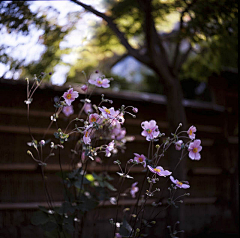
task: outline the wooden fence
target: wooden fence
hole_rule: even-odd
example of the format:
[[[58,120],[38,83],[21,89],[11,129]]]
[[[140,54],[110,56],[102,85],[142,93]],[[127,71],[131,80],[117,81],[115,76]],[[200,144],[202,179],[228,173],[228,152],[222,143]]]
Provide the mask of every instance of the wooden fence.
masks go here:
[[[197,137],[202,140],[203,150],[201,154],[203,158],[199,161],[192,161],[187,158],[186,167],[187,180],[192,184],[189,190],[191,196],[184,199],[184,222],[185,237],[206,237],[214,233],[238,236],[238,138],[235,132],[238,115],[236,104],[232,103],[231,108],[211,103],[188,100],[184,100],[188,122],[188,126],[194,125],[198,128]],[[26,101],[26,82],[0,79],[0,93],[1,97],[0,110],[0,150],[1,154],[0,167],[0,237],[43,237],[42,230],[30,224],[30,217],[39,205],[43,206],[47,205],[42,181],[39,169],[26,153],[29,148],[26,143],[31,141],[27,124],[25,99]],[[117,159],[126,161],[132,157],[134,152],[146,154],[148,145],[141,135],[141,121],[156,119],[161,132],[167,132],[168,126],[166,119],[166,100],[164,96],[144,93],[130,92],[113,92],[109,90],[96,90],[92,96],[92,103],[98,103],[103,92],[105,97],[114,101],[114,105],[117,109],[122,105],[132,105],[140,109],[136,119],[126,116],[125,128],[128,134],[135,137],[135,141],[127,143],[126,153],[118,155]],[[53,103],[55,95],[61,97],[67,86],[58,87],[45,83],[35,93],[30,112],[30,120],[31,130],[36,139],[40,140],[50,121],[50,117],[54,111]],[[113,206],[109,201],[99,205],[97,222],[93,224],[91,220],[95,213],[91,211],[86,217],[82,237],[107,238],[110,227],[109,220],[113,215]],[[61,204],[63,197],[61,181],[55,174],[60,168],[56,157],[52,157],[46,168],[46,174],[49,187],[56,206]],[[168,237],[166,228],[167,224],[166,219],[167,211],[157,218],[158,226],[150,231],[151,237]],[[69,152],[72,146],[66,144],[65,150],[61,155],[64,170],[69,171]],[[109,159],[107,167],[110,175],[117,179],[116,173],[119,168],[112,163],[116,158]],[[137,179],[143,177],[141,167],[135,167],[132,172]],[[120,203],[121,208],[134,205],[133,199],[127,199]],[[102,166],[92,164],[87,171],[102,172]],[[68,119],[60,114],[59,125],[63,127],[68,123]],[[51,137],[56,130],[53,126],[46,135]],[[150,212],[152,200],[149,200],[146,213]],[[163,160],[163,167],[168,167],[167,156]],[[74,105],[75,112],[79,109],[77,101]],[[75,89],[81,91],[79,86],[74,85]],[[231,97],[226,100],[236,102]],[[126,188],[132,184],[126,183]],[[161,230],[161,236],[156,235]]]

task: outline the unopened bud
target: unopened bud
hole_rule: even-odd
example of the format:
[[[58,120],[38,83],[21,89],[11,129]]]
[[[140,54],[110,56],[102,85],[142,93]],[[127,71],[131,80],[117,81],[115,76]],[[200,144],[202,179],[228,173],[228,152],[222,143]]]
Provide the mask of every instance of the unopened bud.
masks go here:
[[[135,108],[135,107],[131,110],[135,113],[138,113],[138,108]]]
[[[44,144],[45,146],[45,140],[42,140],[38,143],[43,146]]]
[[[81,88],[84,92],[86,92],[88,88],[87,85],[82,85]]]

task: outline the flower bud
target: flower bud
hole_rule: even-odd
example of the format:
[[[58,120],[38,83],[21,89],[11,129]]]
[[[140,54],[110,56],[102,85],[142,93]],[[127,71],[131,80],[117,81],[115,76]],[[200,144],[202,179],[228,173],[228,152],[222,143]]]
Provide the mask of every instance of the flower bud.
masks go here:
[[[45,146],[45,140],[42,140],[38,143],[43,146],[44,144]]]
[[[138,108],[135,108],[135,107],[131,110],[135,113],[138,113]]]
[[[88,88],[88,86],[86,85],[82,85],[81,88],[84,92],[86,92]]]

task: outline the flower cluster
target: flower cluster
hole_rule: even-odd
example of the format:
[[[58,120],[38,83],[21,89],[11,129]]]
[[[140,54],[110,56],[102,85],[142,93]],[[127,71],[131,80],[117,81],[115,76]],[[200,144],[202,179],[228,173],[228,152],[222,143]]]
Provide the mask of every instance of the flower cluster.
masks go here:
[[[90,77],[85,84],[81,86],[81,91],[85,98],[79,101],[83,103],[77,117],[71,120],[69,118],[74,116],[74,109],[73,105],[79,96],[79,92],[70,87],[61,97],[55,101],[56,110],[51,118],[50,126],[57,121],[61,112],[66,116],[65,121],[69,122],[65,129],[58,128],[54,135],[54,139],[47,140],[43,138],[39,141],[34,139],[27,144],[36,150],[35,154],[29,150],[27,153],[37,163],[42,167],[47,165],[47,160],[54,155],[54,149],[60,151],[64,149],[65,143],[74,142],[75,144],[71,152],[71,162],[73,166],[73,170],[63,176],[65,193],[69,196],[68,200],[64,203],[61,208],[55,210],[49,209],[47,216],[45,213],[41,217],[48,217],[46,222],[41,220],[41,225],[50,221],[54,224],[55,218],[64,221],[62,227],[59,222],[60,228],[56,227],[60,231],[68,232],[69,231],[64,224],[72,224],[75,222],[82,222],[82,214],[91,210],[107,200],[119,209],[119,200],[123,197],[128,196],[132,200],[136,199],[136,206],[137,212],[133,211],[127,222],[127,207],[123,211],[123,222],[118,222],[118,209],[115,218],[109,221],[114,227],[114,237],[141,237],[140,230],[155,224],[154,221],[147,221],[143,218],[144,214],[143,211],[149,197],[153,197],[157,193],[164,190],[159,181],[165,181],[170,184],[168,188],[170,194],[167,200],[167,206],[173,206],[177,207],[176,202],[183,202],[178,198],[189,194],[184,194],[176,197],[175,194],[176,189],[187,189],[191,187],[187,181],[181,181],[175,178],[175,171],[164,165],[162,159],[172,145],[178,151],[180,158],[171,158],[176,160],[177,166],[187,153],[191,160],[200,160],[202,147],[200,139],[196,139],[196,127],[192,126],[186,131],[177,132],[181,125],[176,130],[170,137],[165,137],[165,133],[160,133],[156,120],[144,121],[141,123],[142,135],[148,143],[148,151],[142,152],[135,150],[131,158],[122,166],[122,162],[118,159],[113,162],[113,166],[115,171],[119,177],[119,183],[116,182],[112,183],[113,178],[106,172],[98,173],[90,173],[89,166],[95,167],[105,163],[108,165],[112,162],[111,157],[115,157],[119,151],[124,152],[126,142],[132,140],[127,135],[126,128],[123,128],[127,114],[135,118],[139,108],[122,105],[121,108],[116,108],[107,104],[112,104],[112,100],[102,98],[101,102],[97,105],[92,104],[88,96],[88,91],[91,86],[105,88],[109,88],[111,79],[108,79],[103,76],[95,75],[95,77]],[[140,169],[145,175],[141,181],[134,181],[134,175],[131,170],[135,166]],[[32,96],[30,93],[25,103],[29,106],[32,100]],[[45,158],[43,152],[47,147],[50,151],[49,155]],[[122,186],[125,182],[129,183],[126,190],[122,191]],[[157,206],[163,206],[161,203],[153,204],[155,210]],[[114,184],[120,184],[119,191],[115,188]],[[50,196],[47,194],[48,203],[51,204]],[[45,176],[43,176],[44,183],[46,183]],[[60,154],[59,161],[61,169]],[[86,113],[82,117],[82,112]],[[49,148],[48,143],[51,144]]]

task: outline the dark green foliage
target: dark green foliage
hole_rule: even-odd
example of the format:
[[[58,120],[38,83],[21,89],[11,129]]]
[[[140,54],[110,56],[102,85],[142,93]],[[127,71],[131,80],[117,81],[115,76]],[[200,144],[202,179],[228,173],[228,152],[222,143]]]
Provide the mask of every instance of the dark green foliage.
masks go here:
[[[61,55],[69,52],[69,49],[60,49],[60,44],[68,33],[73,29],[79,14],[72,13],[72,16],[68,16],[70,21],[67,25],[63,26],[58,25],[57,18],[59,14],[54,8],[50,7],[41,12],[33,13],[30,9],[31,2],[23,1],[4,1],[0,3],[0,30],[0,37],[3,37],[7,33],[14,37],[20,35],[28,36],[33,28],[39,30],[43,30],[43,33],[40,37],[38,43],[44,45],[45,49],[39,60],[29,64],[26,63],[27,59],[19,60],[12,57],[12,53],[17,46],[11,47],[4,45],[0,45],[0,62],[9,66],[9,70],[14,71],[22,68],[22,77],[31,76],[35,74],[39,74],[42,72],[48,72],[53,71],[54,66],[62,62]],[[53,13],[54,17],[50,18],[45,13]],[[44,79],[49,81],[49,78]]]
[[[47,223],[50,219],[47,213],[42,211],[39,211],[35,212],[31,219],[32,224],[35,225],[41,225]]]

